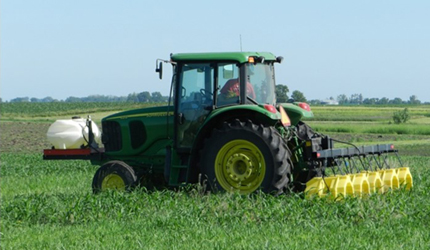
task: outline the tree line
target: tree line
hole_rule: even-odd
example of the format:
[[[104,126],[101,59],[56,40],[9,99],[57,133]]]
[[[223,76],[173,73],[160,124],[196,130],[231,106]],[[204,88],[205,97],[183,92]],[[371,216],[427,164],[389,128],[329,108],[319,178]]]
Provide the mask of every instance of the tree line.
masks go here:
[[[328,98],[328,100],[307,100],[304,94],[297,90],[293,91],[290,97],[288,96],[289,91],[288,87],[284,85],[276,85],[276,94],[278,103],[293,101],[300,102],[307,102],[314,105],[317,104],[328,104],[351,105],[394,105],[405,104],[418,105],[423,103],[414,95],[410,96],[408,100],[403,100],[399,97],[392,99],[386,97],[378,98],[363,98],[363,94],[353,94],[349,97],[344,94],[338,95],[336,99],[332,97]]]
[[[289,90],[288,86],[280,84],[281,85],[276,85],[276,95],[278,103],[293,102],[291,101],[302,102],[307,102],[314,105],[321,104],[357,105],[394,105],[405,104],[418,105],[422,103],[416,95],[412,95],[408,100],[403,100],[399,98],[390,99],[385,97],[379,98],[363,98],[363,94],[353,94],[349,97],[344,94],[339,95],[335,98],[331,97],[326,100],[308,100],[302,92],[298,90],[294,90],[289,97]],[[92,95],[85,97],[69,97],[64,100],[60,100],[50,97],[40,98],[18,97],[10,100],[10,102],[32,102],[36,103],[51,102],[132,102],[155,103],[168,102],[168,96],[164,96],[159,92],[152,92],[144,91],[139,93],[132,93],[127,96],[97,95]],[[0,102],[3,102],[1,98],[0,97]]]
[[[11,103],[22,102],[42,103],[53,102],[66,102],[70,103],[83,102],[132,102],[155,103],[168,102],[168,96],[164,96],[159,92],[151,92],[145,91],[138,93],[132,93],[127,96],[100,95],[92,95],[85,97],[72,97],[74,96],[69,97],[64,100],[60,100],[50,97],[40,98],[18,97],[10,100]],[[0,102],[3,102],[1,98],[0,97]]]
[[[378,105],[399,104],[408,104],[417,105],[421,104],[421,102],[416,95],[414,95],[410,96],[408,100],[401,100],[403,99],[396,97],[398,98],[390,99],[385,97],[379,98],[363,98],[362,94],[354,94],[352,95],[348,98],[346,95],[342,94],[337,97],[337,102],[338,100],[339,104],[345,105],[350,104],[365,104],[372,105],[376,104]]]

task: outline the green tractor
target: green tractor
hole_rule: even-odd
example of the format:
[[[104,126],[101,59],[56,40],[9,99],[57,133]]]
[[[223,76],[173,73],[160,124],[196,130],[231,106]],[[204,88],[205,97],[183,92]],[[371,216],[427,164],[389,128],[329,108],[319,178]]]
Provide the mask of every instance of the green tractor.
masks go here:
[[[391,145],[382,145],[359,148],[340,149],[348,152],[334,150],[333,141],[330,137],[316,133],[301,119],[314,117],[307,103],[276,103],[274,64],[281,63],[283,58],[264,52],[233,52],[229,53],[194,53],[172,54],[169,60],[156,60],[156,71],[162,79],[163,63],[171,64],[173,68],[171,91],[168,105],[127,111],[111,115],[102,119],[102,132],[101,141],[104,147],[99,147],[94,139],[91,122],[87,121],[89,139],[78,149],[55,149],[45,150],[44,159],[83,159],[90,160],[92,164],[100,165],[93,179],[92,188],[95,193],[108,189],[130,189],[137,185],[141,185],[149,187],[154,185],[179,186],[189,183],[203,183],[208,190],[234,192],[249,194],[259,190],[268,193],[280,194],[290,190],[304,191],[307,182],[315,194],[325,193],[319,189],[331,190],[329,185],[322,186],[325,176],[351,176],[346,184],[337,183],[347,190],[354,189],[353,173],[374,172],[389,168],[384,155],[397,152]],[[355,156],[369,163],[353,170],[349,169]],[[327,169],[347,169],[333,174],[327,174]],[[371,161],[369,155],[376,159]],[[373,168],[375,161],[378,165]]]

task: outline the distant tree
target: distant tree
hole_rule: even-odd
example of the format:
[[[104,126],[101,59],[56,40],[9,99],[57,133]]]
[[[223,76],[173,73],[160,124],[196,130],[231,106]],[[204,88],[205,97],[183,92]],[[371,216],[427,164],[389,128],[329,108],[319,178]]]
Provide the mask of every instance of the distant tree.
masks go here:
[[[154,92],[151,94],[152,98],[152,102],[163,102],[164,100],[164,99],[161,93],[159,92]]]
[[[121,96],[119,97],[115,97],[114,101],[113,99],[112,101],[122,102],[126,102],[127,101],[127,97],[125,96]]]
[[[131,93],[133,94],[129,94],[127,98],[127,102],[139,102],[139,98],[138,100],[137,95],[136,93]]]
[[[81,99],[85,102],[112,102],[116,97],[111,96],[99,95],[91,95],[89,96]]]
[[[30,101],[29,97],[19,97],[15,98],[9,101],[12,102],[30,102]]]
[[[74,102],[72,103],[77,102],[82,102],[82,99],[77,97],[69,96],[71,97],[66,98],[65,102]]]
[[[343,104],[348,104],[349,102],[349,101],[346,95],[344,94],[342,94],[338,96],[337,99],[338,103],[342,105]]]
[[[366,98],[363,100],[363,104],[372,105],[377,104],[379,100],[379,98]]]
[[[315,99],[311,100],[308,100],[307,103],[311,105],[317,105],[321,104],[321,100]]]
[[[116,96],[108,95],[110,96],[105,96],[105,102],[125,102],[127,101],[127,97],[123,96]]]
[[[349,103],[354,104],[362,104],[363,100],[362,94],[352,94],[350,98]]]
[[[421,104],[421,101],[417,99],[417,96],[416,95],[412,95],[411,97],[410,95],[409,104],[417,105],[415,104]]]
[[[307,101],[303,93],[297,90],[296,90],[292,92],[292,94],[291,98],[295,100],[293,101],[300,102],[307,102]]]
[[[284,103],[288,101],[288,94],[289,90],[287,86],[286,85],[278,84],[280,85],[276,85],[275,89],[277,102],[280,103]]]
[[[52,98],[52,97],[49,96],[41,99],[37,98],[34,97],[30,98],[30,102],[36,103],[39,102],[47,103],[52,102],[58,102],[58,100]]]
[[[1,96],[0,99],[0,103],[2,103],[3,102]]]
[[[401,98],[395,97],[397,98],[393,98],[395,99],[389,101],[390,104],[402,104],[403,102]]]
[[[41,102],[54,102],[59,101],[49,96],[47,97],[46,97],[42,99],[41,98]]]
[[[151,100],[151,94],[147,91],[143,91],[145,92],[142,92],[138,94],[137,95],[138,101],[141,102],[150,102]]]
[[[376,102],[378,103],[376,104],[385,105],[389,103],[389,99],[385,97],[384,97],[378,100],[380,101]]]

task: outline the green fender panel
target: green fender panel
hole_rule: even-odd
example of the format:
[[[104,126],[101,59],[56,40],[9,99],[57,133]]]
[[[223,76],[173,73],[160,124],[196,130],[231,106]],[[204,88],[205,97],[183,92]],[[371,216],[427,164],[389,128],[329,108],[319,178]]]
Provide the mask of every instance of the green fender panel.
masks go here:
[[[281,115],[279,111],[276,110],[276,114],[269,111],[262,105],[234,105],[236,106],[225,107],[218,109],[213,110],[209,115],[204,123],[203,128],[207,124],[211,122],[212,120],[217,119],[221,117],[225,117],[226,115],[235,114],[239,117],[243,116],[243,114],[250,114],[254,115],[251,118],[258,118],[263,119],[267,121],[271,121],[274,123],[281,119]]]
[[[314,116],[312,111],[308,111],[298,106],[300,104],[298,103],[279,103],[285,110],[289,117],[291,121],[292,125],[297,125],[303,117],[304,118],[313,118]]]

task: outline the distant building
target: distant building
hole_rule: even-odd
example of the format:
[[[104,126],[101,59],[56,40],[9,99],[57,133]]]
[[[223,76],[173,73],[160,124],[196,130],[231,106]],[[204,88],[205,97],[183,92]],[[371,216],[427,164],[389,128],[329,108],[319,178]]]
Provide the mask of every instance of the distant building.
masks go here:
[[[336,100],[332,100],[328,99],[329,100],[325,100],[321,101],[321,104],[324,105],[339,105],[339,104]]]

